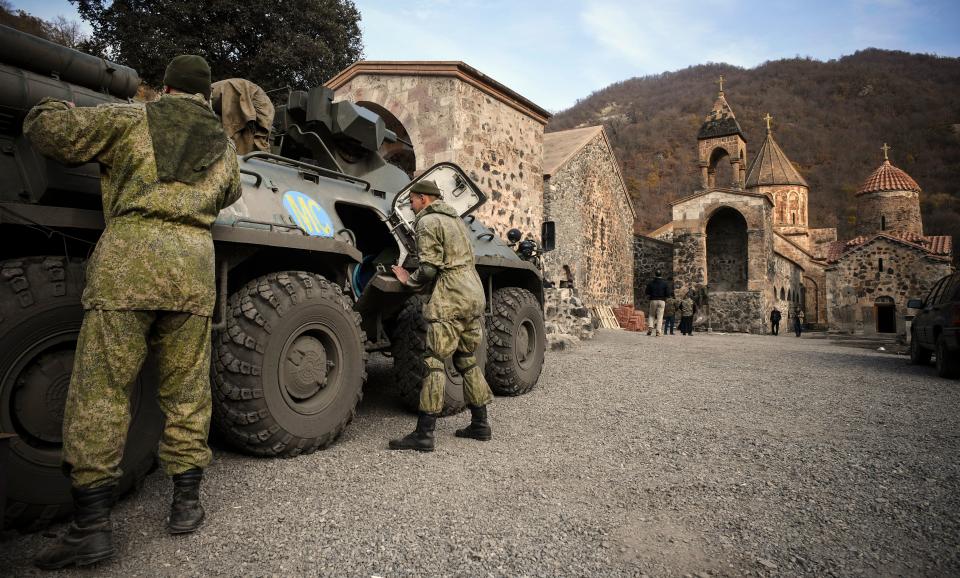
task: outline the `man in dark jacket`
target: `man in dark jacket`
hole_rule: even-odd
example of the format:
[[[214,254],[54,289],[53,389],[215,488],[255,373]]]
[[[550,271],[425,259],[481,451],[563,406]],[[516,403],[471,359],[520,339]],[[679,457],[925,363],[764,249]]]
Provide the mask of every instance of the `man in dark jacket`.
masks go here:
[[[775,306],[770,315],[771,331],[774,336],[778,335],[779,328],[779,324],[782,317],[781,313]]]
[[[662,335],[662,325],[665,306],[665,300],[673,294],[672,290],[666,280],[662,279],[662,274],[660,270],[656,270],[654,279],[649,282],[646,288],[646,294],[650,301],[650,306],[649,310],[650,314],[648,322],[649,326],[648,335],[653,332],[656,336]]]

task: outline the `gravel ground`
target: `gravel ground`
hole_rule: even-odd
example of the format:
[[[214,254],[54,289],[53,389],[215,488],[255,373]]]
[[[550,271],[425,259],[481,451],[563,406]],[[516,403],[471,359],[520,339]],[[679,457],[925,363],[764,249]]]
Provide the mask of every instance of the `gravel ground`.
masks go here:
[[[958,471],[960,383],[937,379],[932,368],[909,367],[904,357],[838,346],[825,339],[738,335],[650,336],[602,330],[595,339],[565,353],[549,353],[540,385],[526,397],[498,399],[490,408],[495,440],[483,443],[452,437],[465,416],[440,420],[435,454],[386,451],[386,438],[406,433],[414,423],[386,392],[389,364],[379,360],[357,419],[336,446],[313,455],[286,460],[263,460],[219,450],[203,489],[208,522],[196,536],[169,537],[163,532],[170,482],[155,472],[140,492],[115,508],[117,560],[76,575],[134,576],[150,575],[508,576],[955,575],[960,571]],[[0,574],[31,575],[30,556],[49,539],[38,534],[6,537],[0,544]]]

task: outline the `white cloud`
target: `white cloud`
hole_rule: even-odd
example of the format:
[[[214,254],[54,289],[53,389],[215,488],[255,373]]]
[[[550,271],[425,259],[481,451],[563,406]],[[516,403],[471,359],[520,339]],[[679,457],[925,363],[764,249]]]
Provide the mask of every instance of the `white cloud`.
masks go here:
[[[764,45],[738,30],[730,30],[731,17],[725,14],[725,4],[718,2],[632,2],[617,0],[600,0],[589,3],[579,14],[586,31],[595,43],[604,48],[609,58],[626,61],[637,69],[637,74],[657,73],[708,61],[723,62],[744,66],[753,65],[766,59]]]

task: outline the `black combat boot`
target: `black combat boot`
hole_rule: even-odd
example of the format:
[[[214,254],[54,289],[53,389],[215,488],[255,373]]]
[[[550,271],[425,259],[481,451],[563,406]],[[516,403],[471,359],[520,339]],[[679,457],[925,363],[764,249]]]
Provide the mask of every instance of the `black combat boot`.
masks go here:
[[[81,566],[93,564],[112,557],[114,552],[110,514],[114,499],[115,484],[93,488],[71,488],[75,510],[73,520],[64,534],[53,544],[44,549],[33,561],[39,569],[52,570],[63,568],[74,564]]]
[[[487,441],[491,439],[492,435],[492,431],[487,419],[487,406],[478,406],[468,405],[472,416],[470,424],[467,427],[459,429],[455,432],[456,437],[470,438],[482,441]]]
[[[389,448],[393,450],[413,450],[425,452],[435,451],[435,441],[434,432],[436,421],[436,416],[420,411],[416,428],[413,432],[400,439],[389,440]]]
[[[193,532],[199,528],[205,519],[205,512],[200,502],[200,487],[202,479],[202,469],[194,468],[172,477],[174,488],[170,514],[167,526],[170,534],[181,534]]]

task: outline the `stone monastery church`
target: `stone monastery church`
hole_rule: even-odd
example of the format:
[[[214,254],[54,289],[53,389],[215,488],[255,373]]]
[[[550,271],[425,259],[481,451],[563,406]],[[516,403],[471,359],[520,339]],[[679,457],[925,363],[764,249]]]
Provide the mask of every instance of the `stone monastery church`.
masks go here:
[[[774,308],[780,309],[784,319],[802,309],[807,324],[818,328],[857,333],[905,333],[906,302],[911,298],[923,297],[936,280],[951,271],[952,248],[950,236],[924,236],[919,203],[920,188],[912,178],[886,160],[857,191],[857,238],[838,241],[836,228],[810,228],[808,211],[809,185],[774,139],[769,113],[765,138],[749,165],[746,138],[726,97],[722,88],[696,136],[702,188],[671,203],[673,220],[648,235],[637,234],[635,245],[636,274],[638,293],[655,267],[672,276],[678,295],[706,292],[702,324],[715,330],[760,333],[769,331],[769,315]]]
[[[338,100],[352,100],[377,112],[401,139],[387,145],[383,156],[413,176],[443,160],[461,165],[489,198],[478,215],[502,237],[514,226],[530,237],[538,236],[541,221],[555,221],[557,249],[546,257],[545,277],[557,285],[575,288],[586,306],[645,305],[644,287],[656,268],[673,278],[678,296],[693,290],[707,299],[698,322],[705,329],[762,333],[769,330],[767,320],[774,306],[784,314],[801,309],[812,326],[850,332],[903,332],[907,299],[923,296],[934,281],[951,270],[951,238],[924,236],[919,205],[920,186],[886,159],[858,192],[857,238],[838,241],[836,229],[810,228],[808,209],[809,186],[774,139],[768,114],[766,137],[749,163],[747,140],[722,89],[697,135],[701,188],[672,203],[672,221],[646,236],[634,229],[635,209],[603,126],[584,127],[544,134],[551,113],[462,61],[358,61],[327,82]]]

